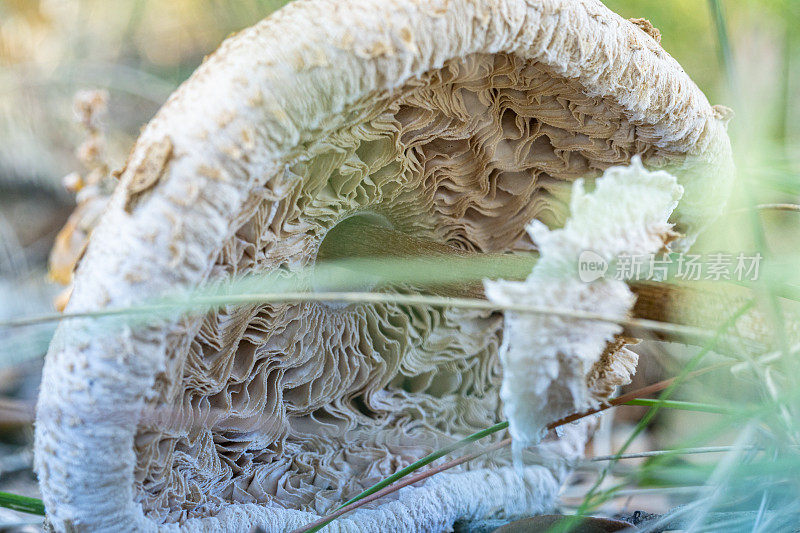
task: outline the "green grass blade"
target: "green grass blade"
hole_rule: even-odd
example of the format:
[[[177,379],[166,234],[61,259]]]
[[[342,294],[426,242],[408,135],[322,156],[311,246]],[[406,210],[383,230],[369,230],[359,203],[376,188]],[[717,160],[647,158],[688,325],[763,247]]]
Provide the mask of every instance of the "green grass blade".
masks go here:
[[[421,468],[446,455],[454,451],[480,439],[508,428],[508,422],[504,421],[470,435],[450,445],[440,449],[396,472],[347,501],[338,507],[337,510],[353,503],[373,494]],[[313,533],[319,530],[327,524],[323,524],[307,530],[306,533]]]
[[[724,13],[720,0],[709,0],[709,6],[714,24],[718,43],[719,60],[731,85],[731,89],[735,92],[735,78],[733,55],[728,32],[726,19]]]
[[[669,400],[649,399],[636,399],[626,403],[626,405],[649,407],[653,407],[657,406],[661,408],[673,409],[700,412],[705,412],[719,414],[735,414],[734,410],[724,407],[705,403]]]
[[[25,513],[44,516],[45,514],[45,508],[43,503],[40,499],[23,496],[5,492],[0,492],[0,507],[6,508]]]
[[[689,375],[701,362],[706,355],[713,350],[725,334],[735,323],[740,317],[753,307],[754,302],[750,301],[738,309],[715,333],[714,338],[701,349],[683,368],[672,384],[662,392],[656,402],[640,420],[628,438],[617,453],[617,457],[622,456],[641,432],[646,428],[658,412],[663,402],[667,401],[674,392],[676,388],[682,384]],[[585,496],[577,512],[577,516],[585,516],[596,504],[595,500],[603,501],[608,498],[608,491],[598,494],[598,490],[610,471],[616,464],[618,460],[611,460]]]

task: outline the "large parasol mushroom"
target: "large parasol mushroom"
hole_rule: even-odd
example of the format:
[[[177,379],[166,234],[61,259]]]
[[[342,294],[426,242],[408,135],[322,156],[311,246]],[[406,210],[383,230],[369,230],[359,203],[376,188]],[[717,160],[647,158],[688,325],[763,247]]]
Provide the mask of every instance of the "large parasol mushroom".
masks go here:
[[[358,215],[402,233],[466,251],[503,252],[532,249],[524,227],[534,218],[554,228],[564,223],[570,182],[641,156],[647,166],[670,169],[687,192],[673,219],[689,241],[704,219],[720,211],[731,166],[725,113],[712,106],[651,34],[592,0],[312,0],[296,2],[226,41],[169,100],[141,134],[77,270],[68,312],[134,305],[175,289],[252,273],[291,271],[313,265],[324,237],[343,220]],[[501,313],[390,304],[343,306],[307,303],[228,306],[200,318],[179,318],[151,325],[99,331],[90,318],[62,322],[48,354],[37,415],[36,464],[50,521],[57,530],[240,529],[257,525],[275,530],[300,526],[400,467],[458,437],[494,423],[500,415],[498,350],[504,321]],[[561,481],[560,471],[528,466],[521,477],[489,458],[466,472],[412,489],[397,500],[335,523],[343,529],[444,530],[456,519],[540,512],[550,505]]]

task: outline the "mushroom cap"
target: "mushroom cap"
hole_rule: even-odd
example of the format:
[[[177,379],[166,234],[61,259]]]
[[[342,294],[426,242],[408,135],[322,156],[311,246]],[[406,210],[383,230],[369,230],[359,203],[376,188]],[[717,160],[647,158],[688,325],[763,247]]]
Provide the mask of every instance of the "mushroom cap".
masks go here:
[[[361,213],[378,214],[405,232],[472,250],[504,251],[530,248],[524,227],[534,217],[552,226],[564,221],[568,181],[594,176],[639,154],[648,166],[670,168],[687,191],[674,221],[689,235],[722,208],[732,167],[725,112],[712,106],[679,66],[650,35],[593,0],[303,0],[291,4],[227,41],[175,92],[141,134],[77,270],[68,312],[130,306],[174,290],[246,274],[309,267],[326,232],[342,219]],[[37,416],[36,467],[50,521],[56,528],[149,530],[179,524],[188,529],[221,528],[232,515],[243,528],[278,516],[288,525],[322,513],[401,466],[450,441],[498,420],[499,348],[503,317],[498,313],[390,305],[360,305],[341,309],[317,303],[228,306],[206,315],[102,331],[93,319],[69,319],[60,325],[47,356]],[[522,479],[497,490],[497,498],[519,499],[508,507],[523,513],[541,510],[542,501],[530,496],[543,486]],[[494,512],[491,506],[475,507],[450,505],[446,520]],[[142,416],[166,407],[167,418]]]

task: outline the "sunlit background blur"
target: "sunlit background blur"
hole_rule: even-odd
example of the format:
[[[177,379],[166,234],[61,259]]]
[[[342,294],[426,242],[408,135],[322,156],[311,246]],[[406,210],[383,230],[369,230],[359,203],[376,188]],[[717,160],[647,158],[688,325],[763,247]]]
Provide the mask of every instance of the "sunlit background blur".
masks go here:
[[[141,127],[150,119],[167,97],[226,36],[258,21],[283,4],[278,0],[0,0],[0,320],[52,310],[52,303],[60,289],[47,281],[47,256],[56,235],[74,206],[74,196],[63,187],[62,178],[70,173],[86,171],[75,152],[87,134],[77,120],[72,100],[79,90],[102,89],[109,91],[108,111],[100,124],[107,143],[105,158],[112,169],[121,166]],[[712,102],[734,108],[737,115],[731,126],[739,168],[738,201],[799,203],[800,171],[800,0],[605,0],[605,4],[625,17],[646,17],[662,32],[662,46],[679,61]],[[35,398],[39,369],[50,331],[19,334],[0,328],[0,411],[9,406],[0,420],[0,489],[36,496],[37,491],[30,467],[30,424],[24,423],[26,406]],[[762,215],[769,247],[774,250],[789,250],[791,258],[800,243],[797,213],[779,212]],[[664,375],[664,365],[643,360],[642,384]],[[717,233],[715,239],[740,239],[734,246],[746,248],[754,242],[752,236]],[[617,416],[618,425],[633,421],[642,411],[634,408]],[[0,526],[25,519],[0,509]],[[659,446],[659,431],[653,431],[641,447]],[[659,501],[650,506],[661,513],[673,502]]]
[[[0,165],[4,182],[34,182],[44,188],[58,189],[60,176],[79,168],[72,154],[82,135],[73,118],[71,99],[78,89],[106,87],[111,96],[107,129],[113,141],[112,157],[122,159],[138,131],[165,99],[227,35],[254,23],[281,5],[281,0],[177,0],[166,2],[143,0],[0,0]],[[797,53],[800,4],[795,0],[722,0],[734,55],[733,71],[740,74],[742,97],[758,102],[763,121],[752,134],[776,140],[797,139],[800,134],[800,105],[792,95],[798,92]],[[608,0],[604,3],[625,17],[647,17],[662,32],[664,48],[679,61],[713,103],[735,105],[723,64],[711,7],[705,0]]]

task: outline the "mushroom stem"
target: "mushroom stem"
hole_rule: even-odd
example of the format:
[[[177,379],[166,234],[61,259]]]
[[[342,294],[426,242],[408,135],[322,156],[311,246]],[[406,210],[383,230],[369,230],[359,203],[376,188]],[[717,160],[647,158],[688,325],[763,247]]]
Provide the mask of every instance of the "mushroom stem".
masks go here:
[[[432,293],[446,297],[486,299],[481,281],[474,281],[476,268],[486,265],[485,277],[523,280],[529,275],[537,260],[536,254],[509,254],[469,252],[450,245],[416,237],[394,229],[377,225],[363,217],[352,217],[341,222],[329,231],[319,249],[316,260],[322,262],[361,258],[413,258],[416,262],[429,260],[432,268],[465,269],[470,266],[470,281],[427,287]],[[633,318],[652,320],[713,329],[720,321],[752,298],[747,288],[718,283],[719,287],[701,283],[683,284],[648,281],[630,281],[629,286],[637,297],[633,312]],[[658,340],[697,344],[704,340],[660,333]],[[745,338],[755,344],[750,348],[761,349],[771,344],[761,333],[757,337],[745,334]],[[623,335],[641,338],[643,332],[626,330]]]

